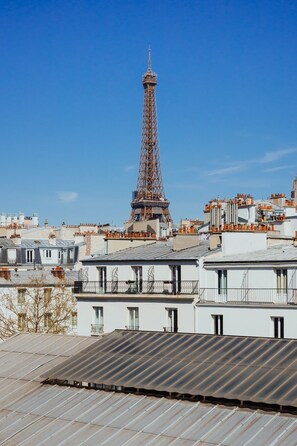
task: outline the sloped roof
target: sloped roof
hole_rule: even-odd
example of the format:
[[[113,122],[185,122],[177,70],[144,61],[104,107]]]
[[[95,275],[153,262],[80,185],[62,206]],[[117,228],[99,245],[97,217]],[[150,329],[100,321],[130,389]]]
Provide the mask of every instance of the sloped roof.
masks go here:
[[[56,248],[63,247],[63,248],[75,246],[76,245],[74,241],[72,240],[68,240],[56,239],[56,241],[54,245],[50,243],[48,239],[22,239],[21,242],[21,247],[24,248],[51,248]]]
[[[0,277],[0,287],[4,286],[8,287],[19,286],[24,285],[24,286],[32,284],[33,280],[38,280],[43,282],[45,286],[49,285],[53,286],[59,284],[61,284],[61,280],[53,275],[51,271],[47,270],[16,270],[9,270],[10,275],[9,280],[5,279],[4,277]],[[66,284],[73,285],[74,281],[78,280],[79,275],[77,271],[70,270],[72,271],[65,271],[65,275],[64,280]]]
[[[164,242],[157,242],[147,245],[143,245],[133,248],[129,248],[106,255],[95,255],[84,260],[83,261],[84,263],[98,261],[98,262],[131,261],[144,260],[142,261],[155,260],[153,261],[162,260],[195,260],[199,258],[213,253],[209,251],[209,241],[202,241],[196,246],[190,248],[186,248],[178,251],[173,250],[173,246],[172,241],[168,241]]]
[[[131,389],[186,395],[193,397],[209,397],[221,400],[234,400],[256,404],[262,404],[294,407],[297,414],[297,389],[296,385],[297,369],[297,340],[230,336],[220,336],[184,333],[170,333],[117,330],[84,351],[51,370],[43,376],[52,381],[74,381],[107,386],[121,387]]]
[[[236,254],[232,255],[224,256],[221,253],[220,256],[215,256],[215,255],[210,258],[206,259],[205,263],[219,263],[227,262],[225,263],[238,262],[264,262],[293,261],[297,261],[297,248],[292,245],[282,244],[276,244],[278,245],[269,246],[266,250],[262,250],[250,252]]]
[[[161,446],[172,445],[176,446],[213,445],[236,446],[244,444],[258,445],[295,446],[297,431],[297,418],[282,414],[246,410],[235,407],[230,407],[139,395],[135,395],[81,388],[42,385],[40,375],[80,351],[99,342],[93,338],[43,334],[20,334],[0,344],[1,365],[0,370],[0,438],[3,445],[12,446],[19,444],[26,446],[36,446],[42,444],[63,445],[67,444],[93,446],[101,445],[110,446],[122,445],[129,446]]]

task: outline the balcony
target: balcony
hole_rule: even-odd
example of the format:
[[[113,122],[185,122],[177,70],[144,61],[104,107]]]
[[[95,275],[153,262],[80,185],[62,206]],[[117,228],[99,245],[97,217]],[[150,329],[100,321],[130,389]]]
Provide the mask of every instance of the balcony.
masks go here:
[[[287,289],[265,288],[230,288],[218,290],[217,288],[201,288],[199,291],[199,301],[202,303],[219,303],[242,304],[278,304],[282,305],[289,304],[297,304],[297,289]]]
[[[103,333],[104,331],[104,325],[102,324],[91,324],[91,335],[99,335]]]
[[[125,329],[128,330],[137,330],[135,331],[139,330],[139,325],[135,324],[133,325],[125,326]]]
[[[112,294],[154,294],[177,295],[183,294],[184,295],[198,294],[198,281],[182,281],[178,282],[170,281],[144,281],[138,282],[129,280],[127,281],[108,281],[103,284],[99,282],[91,281],[76,281],[74,284],[74,294],[97,294],[101,295]]]

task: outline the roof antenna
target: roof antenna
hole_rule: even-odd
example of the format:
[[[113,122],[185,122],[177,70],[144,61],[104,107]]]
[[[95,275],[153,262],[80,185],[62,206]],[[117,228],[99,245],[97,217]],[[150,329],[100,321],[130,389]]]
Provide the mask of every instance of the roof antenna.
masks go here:
[[[151,49],[149,45],[148,52],[148,72],[152,72],[151,63]]]

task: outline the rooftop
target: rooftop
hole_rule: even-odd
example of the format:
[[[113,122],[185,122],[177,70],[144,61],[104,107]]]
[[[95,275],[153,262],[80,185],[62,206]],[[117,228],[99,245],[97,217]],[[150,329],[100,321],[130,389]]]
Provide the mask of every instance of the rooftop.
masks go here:
[[[43,375],[48,381],[68,384],[75,382],[85,383],[89,386],[97,385],[132,390],[136,392],[169,394],[177,397],[182,395],[184,399],[190,399],[228,401],[247,406],[255,405],[276,406],[283,409],[286,405],[289,411],[297,412],[297,392],[296,386],[297,364],[297,341],[287,339],[259,338],[232,336],[220,336],[184,333],[172,333],[116,330],[89,348]]]
[[[214,253],[209,251],[209,241],[202,241],[196,246],[189,248],[182,249],[177,251],[173,250],[173,245],[172,241],[167,241],[165,242],[159,242],[151,243],[148,245],[143,245],[133,248],[128,248],[111,254],[99,255],[101,254],[94,255],[84,260],[84,262],[92,262],[94,261],[105,262],[143,260],[143,261],[156,260],[174,260],[178,259],[183,260],[195,260],[199,258]]]
[[[226,263],[239,262],[266,262],[289,261],[297,261],[297,247],[292,245],[284,244],[277,244],[272,246],[268,246],[267,249],[251,252],[241,253],[232,255],[224,256],[220,253],[219,255],[215,255],[210,258],[206,259],[205,263],[218,263],[222,262]]]
[[[118,445],[133,446],[145,445],[158,446],[172,445],[176,446],[213,445],[236,446],[244,444],[249,445],[259,445],[292,446],[296,445],[297,425],[296,417],[284,414],[263,412],[259,410],[247,410],[239,408],[170,399],[95,390],[82,388],[42,385],[40,374],[47,374],[48,370],[87,348],[95,345],[98,341],[93,338],[43,334],[20,334],[0,344],[1,367],[0,372],[0,441],[7,446],[23,445],[30,446],[45,444],[62,445],[96,445],[114,446]]]

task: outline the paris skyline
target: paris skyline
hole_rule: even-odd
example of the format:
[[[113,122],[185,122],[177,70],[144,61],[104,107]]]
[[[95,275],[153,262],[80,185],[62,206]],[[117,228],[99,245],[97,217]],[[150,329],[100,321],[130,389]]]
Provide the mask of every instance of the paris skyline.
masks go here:
[[[140,151],[143,99],[142,75],[146,72],[148,46],[152,47],[152,66],[158,77],[157,102],[159,134],[163,181],[173,219],[202,217],[204,203],[216,196],[229,198],[237,193],[250,193],[257,198],[264,198],[272,192],[290,192],[293,178],[297,172],[296,89],[297,14],[295,5],[289,1],[251,2],[236,1],[200,2],[109,2],[47,1],[3,1],[0,7],[1,66],[0,71],[1,116],[2,192],[0,212],[38,212],[41,220],[48,218],[51,223],[89,221],[112,222],[120,225],[129,218],[131,195],[137,184]]]

